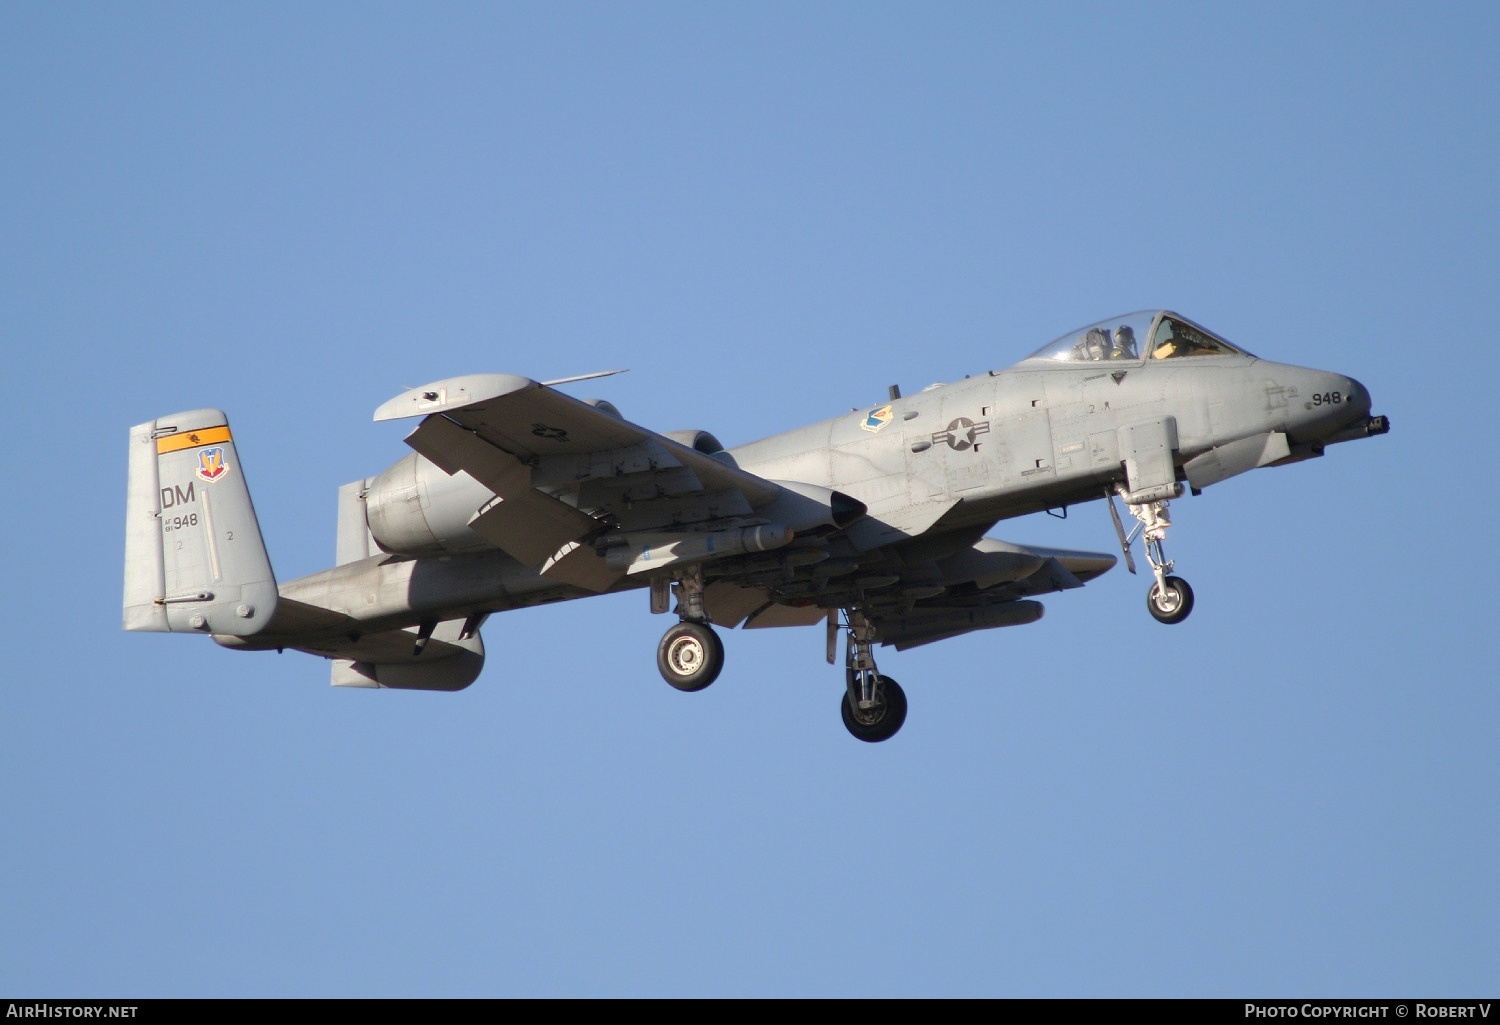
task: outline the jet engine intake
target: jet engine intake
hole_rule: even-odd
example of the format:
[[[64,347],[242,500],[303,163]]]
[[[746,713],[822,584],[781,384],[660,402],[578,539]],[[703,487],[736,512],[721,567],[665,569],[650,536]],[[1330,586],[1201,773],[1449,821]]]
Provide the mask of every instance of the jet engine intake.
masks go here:
[[[723,451],[725,446],[710,432],[702,430],[675,430],[663,432],[663,436],[694,450],[707,455],[713,455]]]

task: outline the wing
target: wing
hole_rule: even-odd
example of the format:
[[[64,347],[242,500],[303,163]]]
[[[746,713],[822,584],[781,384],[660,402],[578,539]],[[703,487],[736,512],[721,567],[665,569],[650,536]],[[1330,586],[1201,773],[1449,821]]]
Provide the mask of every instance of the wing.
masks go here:
[[[864,524],[865,505],[824,487],[766,479],[740,469],[708,434],[660,434],[624,420],[609,404],[580,401],[530,379],[506,374],[454,378],[408,391],[380,407],[375,419],[423,418],[406,440],[413,449],[449,474],[467,473],[494,496],[474,511],[468,526],[499,548],[546,576],[593,591],[606,591],[627,577],[698,563],[703,568],[706,613],[720,626],[753,628],[810,625],[824,620],[832,609],[862,606],[885,643],[906,647],[977,629],[1032,621],[1042,614],[1032,596],[1078,586],[1115,564],[1111,555],[1024,547],[970,534],[925,535],[917,542],[904,530],[875,548],[849,531]]]
[[[909,603],[873,608],[870,617],[881,643],[903,650],[977,630],[1035,622],[1043,613],[1042,604],[1030,599],[1043,594],[1080,587],[1114,566],[1116,559],[1110,554],[1018,545],[983,537],[977,544],[936,563],[942,591]]]
[[[991,538],[974,539],[955,534],[876,552],[859,552],[847,539],[835,536],[822,540],[827,559],[802,567],[772,566],[757,574],[752,566],[734,562],[709,567],[705,602],[714,624],[753,628],[814,625],[825,620],[833,610],[861,605],[882,643],[904,649],[977,630],[1035,622],[1044,612],[1036,596],[1079,587],[1110,569],[1117,562],[1111,554],[1017,545]]]
[[[923,539],[923,548],[908,546],[861,554],[834,537],[828,544],[835,557],[811,566],[808,573],[768,574],[757,581],[752,573],[732,580],[721,578],[710,584],[705,597],[714,623],[749,628],[811,625],[826,619],[832,610],[861,606],[876,631],[876,640],[901,650],[977,630],[1035,622],[1044,612],[1036,596],[1079,587],[1110,569],[1117,561],[1111,554],[1017,545],[995,539],[951,535],[946,539]]]
[[[508,375],[471,375],[412,389],[378,408],[376,421],[422,416],[421,424],[405,439],[411,447],[450,475],[462,471],[483,484],[494,496],[469,521],[470,528],[515,558],[545,575],[594,591],[605,591],[630,574],[654,571],[674,562],[714,558],[779,546],[818,517],[805,495],[737,468],[704,434],[696,434],[696,447],[625,421],[609,404],[583,402],[527,378]]]

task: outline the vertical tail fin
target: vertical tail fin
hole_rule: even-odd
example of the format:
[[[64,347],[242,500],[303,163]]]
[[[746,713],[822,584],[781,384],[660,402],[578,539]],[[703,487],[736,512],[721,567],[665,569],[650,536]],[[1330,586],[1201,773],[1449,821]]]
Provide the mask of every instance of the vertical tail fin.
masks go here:
[[[381,551],[372,536],[368,523],[365,495],[371,481],[367,478],[352,482],[341,487],[338,493],[338,511],[336,545],[336,565],[343,565],[364,559]]]
[[[138,425],[130,431],[123,625],[126,630],[189,632],[249,636],[264,627],[276,610],[277,587],[225,415],[212,409],[183,412]]]

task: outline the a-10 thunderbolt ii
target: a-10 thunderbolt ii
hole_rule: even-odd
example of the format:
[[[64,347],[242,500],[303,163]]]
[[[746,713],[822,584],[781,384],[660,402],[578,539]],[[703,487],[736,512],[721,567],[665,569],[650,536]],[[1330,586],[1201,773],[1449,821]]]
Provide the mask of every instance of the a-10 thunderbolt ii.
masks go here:
[[[601,374],[544,383],[503,373],[457,377],[407,391],[376,409],[375,420],[414,419],[409,453],[380,475],[348,483],[339,490],[336,566],[277,587],[226,418],[218,410],[194,410],[140,424],[130,434],[124,621],[125,629],[201,633],[232,649],[299,649],[331,659],[333,685],[459,691],[478,677],[485,657],[479,628],[495,612],[626,589],[646,589],[654,613],[677,613],[658,646],[658,669],[671,686],[691,692],[712,684],[724,662],[723,646],[713,628],[827,625],[829,662],[846,632],[843,722],[862,741],[885,741],[901,727],[908,706],[902,688],[876,669],[875,644],[906,648],[982,629],[1030,623],[1043,615],[1035,596],[1080,586],[1114,566],[1114,555],[1025,546],[983,536],[1000,520],[1104,498],[1132,573],[1131,544],[1140,536],[1152,572],[1147,609],[1161,623],[1180,623],[1193,608],[1193,593],[1164,554],[1169,501],[1248,470],[1321,456],[1326,446],[1388,431],[1363,385],[1343,375],[1262,360],[1173,312],[1153,311],[1116,317],[1065,335],[1011,367],[887,401],[729,450],[705,430],[655,432],[628,421],[608,401],[575,399],[554,387]],[[1127,536],[1114,498],[1138,521]]]

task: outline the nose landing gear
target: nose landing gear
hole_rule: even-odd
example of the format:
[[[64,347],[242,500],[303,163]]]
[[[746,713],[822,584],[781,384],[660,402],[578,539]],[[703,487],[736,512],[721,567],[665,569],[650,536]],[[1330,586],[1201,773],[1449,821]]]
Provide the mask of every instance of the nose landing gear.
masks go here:
[[[1169,575],[1175,564],[1165,557],[1163,545],[1166,532],[1171,525],[1167,499],[1132,504],[1129,493],[1122,486],[1118,492],[1128,511],[1139,523],[1127,537],[1114,503],[1114,493],[1107,493],[1111,515],[1129,571],[1134,574],[1136,570],[1130,546],[1137,536],[1142,537],[1147,558],[1155,579],[1147,595],[1147,610],[1158,622],[1174,624],[1185,620],[1192,610],[1194,603],[1193,591],[1183,578]]]

